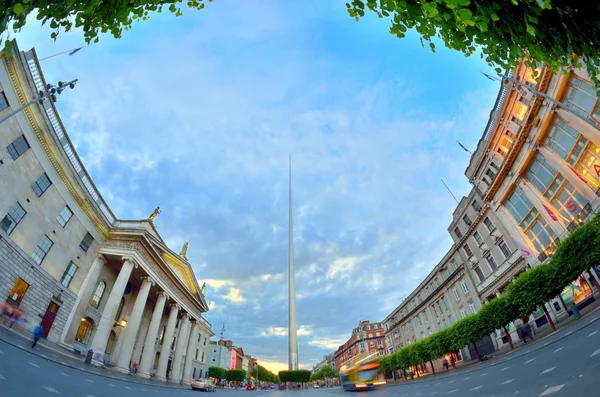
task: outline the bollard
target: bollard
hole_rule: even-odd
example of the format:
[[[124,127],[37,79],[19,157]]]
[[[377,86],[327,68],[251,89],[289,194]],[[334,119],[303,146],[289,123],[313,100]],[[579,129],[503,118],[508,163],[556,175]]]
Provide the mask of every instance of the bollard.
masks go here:
[[[85,361],[85,364],[91,364],[92,359],[93,355],[93,350],[89,349],[91,350],[88,350]]]

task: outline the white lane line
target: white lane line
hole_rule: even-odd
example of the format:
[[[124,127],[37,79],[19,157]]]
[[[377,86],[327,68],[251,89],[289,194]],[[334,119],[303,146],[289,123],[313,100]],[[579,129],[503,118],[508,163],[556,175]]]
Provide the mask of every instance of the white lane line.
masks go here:
[[[567,336],[571,334],[572,334],[573,331],[570,331],[566,333],[565,336]]]
[[[417,396],[418,396],[422,394],[421,392],[416,394],[414,395]]]
[[[597,320],[597,318],[593,318],[595,319],[592,319],[588,322],[591,323]]]
[[[561,384],[563,385],[554,386],[547,389],[542,393],[538,396],[540,397],[556,393],[562,389],[565,385],[566,384]]]
[[[447,383],[454,383],[455,381],[456,380],[451,380]]]
[[[95,397],[95,396],[87,394],[86,393],[86,397]]]
[[[146,391],[146,390],[142,388],[141,391]]]
[[[552,367],[550,368],[549,368],[540,373],[539,375],[542,375],[553,371],[556,367]]]
[[[600,349],[599,349],[595,351],[591,354],[590,358],[591,357],[592,357],[598,354],[600,354]]]
[[[126,389],[131,390],[131,388],[127,386],[125,386]]]
[[[593,332],[588,335],[588,337],[590,337],[596,334],[597,332],[598,334],[598,330],[597,330]]]
[[[530,359],[523,364],[527,364],[535,360],[535,358],[531,358],[533,359]]]
[[[43,354],[41,354],[41,358],[42,357],[47,359],[49,357]]]
[[[511,367],[509,366],[508,366],[504,368],[499,371],[504,371],[509,369]]]
[[[86,381],[91,383],[95,383],[95,381],[89,379],[85,379]]]
[[[20,348],[24,349],[24,346],[19,344],[17,346]]]
[[[450,394],[458,391],[458,389],[453,389],[455,390],[448,391],[447,394]]]
[[[52,357],[57,358],[58,356],[56,354],[52,354],[51,353]]]
[[[552,342],[545,342],[547,343],[543,344],[543,347],[547,346]]]
[[[27,362],[32,366],[38,368],[40,368],[39,365],[36,364],[31,362]]]
[[[61,393],[56,390],[50,387],[45,386],[41,386],[49,392],[59,394]]]
[[[0,351],[0,354],[4,355],[4,352],[2,351]]]
[[[0,380],[5,380],[4,376],[1,374],[0,375]]]
[[[501,385],[509,384],[510,383],[514,381],[516,379],[512,378],[514,379],[510,379],[506,381],[501,383]]]
[[[479,385],[481,386],[477,386],[471,389],[473,392],[473,390],[477,390],[483,387],[483,385]]]
[[[109,383],[108,382],[108,386],[113,387],[114,387],[114,385]]]
[[[563,347],[565,346],[561,347],[555,350],[553,353],[556,353],[562,350],[563,349],[565,348]]]
[[[462,380],[467,380],[471,378],[469,377],[467,377]]]
[[[437,391],[436,391],[429,393],[429,395],[432,395],[437,394]]]
[[[66,377],[70,377],[71,376],[65,373],[61,372],[60,374]]]
[[[489,373],[484,373],[479,376],[483,376],[482,377],[487,375]]]

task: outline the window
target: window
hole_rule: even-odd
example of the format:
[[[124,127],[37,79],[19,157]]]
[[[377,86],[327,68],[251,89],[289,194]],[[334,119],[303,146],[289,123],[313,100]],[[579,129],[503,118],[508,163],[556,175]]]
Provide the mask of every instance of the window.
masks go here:
[[[10,208],[7,214],[0,223],[0,227],[7,233],[10,235],[11,233],[21,220],[22,220],[26,213],[18,201]]]
[[[369,347],[374,347],[375,345],[373,341],[371,341],[369,345],[371,346]]]
[[[98,284],[92,299],[91,304],[93,307],[98,308],[101,300],[105,291],[106,285],[107,284],[103,281],[102,281]]]
[[[527,173],[526,178],[537,188],[539,192],[545,195],[547,191],[554,179],[557,175],[557,171],[541,154],[537,154],[535,158],[533,163]]]
[[[498,246],[502,252],[505,258],[508,258],[511,254],[512,253],[510,249],[503,239],[498,245]]]
[[[428,317],[426,312],[425,310],[422,312],[422,316],[423,314],[425,324],[428,324]]]
[[[452,288],[452,291],[455,297],[456,301],[460,301],[460,296],[458,291],[457,288]]]
[[[65,226],[72,216],[73,214],[71,210],[66,205],[56,218],[59,224],[63,227]]]
[[[496,269],[497,268],[497,264],[495,260],[491,254],[490,252],[485,258],[487,262],[491,268],[492,271]]]
[[[509,152],[512,146],[513,142],[513,140],[507,136],[503,136],[500,140],[499,145],[499,149],[501,149],[505,154]]]
[[[450,314],[448,317],[448,318],[450,325],[454,324],[454,320],[452,315]]]
[[[469,307],[471,311],[472,314],[475,314],[476,313],[476,309],[475,305],[472,301],[470,302],[469,303]]]
[[[380,335],[380,332],[376,332],[375,335],[377,337],[381,336]]]
[[[76,335],[75,340],[83,344],[88,344],[92,329],[93,329],[93,325],[91,321],[87,318],[82,318],[78,329]]]
[[[5,92],[0,92],[0,111],[1,111],[9,107],[9,105],[6,97],[4,93]]]
[[[48,189],[51,184],[51,182],[45,173],[44,173],[32,184],[32,188],[35,193],[39,197]]]
[[[87,232],[79,246],[80,246],[80,248],[86,252],[87,252],[91,245],[94,240],[90,233],[88,232]]]
[[[580,135],[579,132],[559,118],[556,119],[545,141],[546,144],[549,148],[563,159],[573,165],[581,151],[583,146],[587,143],[587,139]]]
[[[524,120],[525,116],[527,112],[528,108],[524,103],[520,102],[516,102],[514,107],[512,113],[514,117],[521,121]]]
[[[577,114],[585,118],[588,118],[594,109],[596,102],[596,93],[593,87],[586,82],[577,78],[573,78],[572,80],[564,102],[565,107],[571,109],[573,113]]]
[[[535,249],[539,252],[545,252],[549,249],[551,250],[554,245],[554,240],[556,237],[554,230],[549,226],[546,220],[543,217],[539,216],[532,223],[526,234],[534,245]]]
[[[459,228],[460,227],[455,227],[454,231],[456,236],[459,238],[457,239],[462,239],[463,235]]]
[[[511,119],[512,122],[518,125],[521,125],[522,120],[516,117],[517,116],[512,116]]]
[[[475,200],[471,203],[471,206],[476,210],[474,211],[480,212],[482,209],[481,205]]]
[[[444,313],[443,312],[442,305],[441,307],[440,301],[437,301],[437,303],[439,310],[440,314]]]
[[[468,216],[469,215],[465,214],[462,219],[463,219],[463,220],[467,226],[471,226],[472,225],[472,221],[471,220]]]
[[[15,160],[28,150],[30,146],[24,136],[22,135],[16,139],[10,144],[6,147],[13,160]]]
[[[457,261],[454,259],[452,259],[451,262],[453,268],[455,271],[458,267]]]
[[[40,241],[40,242],[35,250],[32,255],[32,257],[39,266],[49,251],[53,244],[53,242],[45,235]]]
[[[495,227],[491,220],[487,217],[484,219],[484,223],[487,228],[490,232],[494,230]]]
[[[450,309],[449,308],[447,301],[445,297],[446,296],[442,296],[441,300],[442,300],[443,305],[445,309],[446,310]]]
[[[78,268],[73,262],[69,262],[69,264],[65,270],[61,278],[60,282],[64,287],[68,288]]]
[[[29,285],[29,284],[19,277],[15,282],[9,294],[8,298],[18,304],[21,302],[24,296],[28,289]]]
[[[478,245],[481,245],[483,242],[483,240],[481,236],[478,232],[479,231],[474,231],[473,236],[475,239]]]
[[[441,321],[443,321],[443,328],[446,328],[447,327],[447,323],[445,318]]]
[[[450,277],[450,272],[448,268],[446,268],[448,267],[444,268],[444,273],[447,279],[448,278]]]
[[[522,188],[517,187],[514,191],[510,198],[504,204],[518,224],[522,224],[523,222],[530,213],[534,211],[537,212],[533,207],[533,205],[521,189]],[[527,225],[522,225],[522,227],[527,227]]]
[[[463,251],[468,255],[466,256],[470,258],[473,254],[469,246],[468,247],[468,243],[465,243],[463,246]]]
[[[483,273],[479,266],[476,266],[474,269],[475,272],[478,277],[480,283],[481,282],[485,279],[485,278]]]
[[[495,177],[495,172],[488,168],[486,172],[486,174],[492,181]]]
[[[434,313],[434,314],[437,318],[438,314],[434,303],[432,306],[431,304],[431,308]]]
[[[469,290],[465,281],[463,280],[461,280],[460,283],[462,288],[465,295],[467,295],[469,294]]]
[[[558,211],[564,219],[575,219],[578,214],[588,202],[585,198],[571,183],[567,181],[561,176],[560,176],[553,185],[557,185],[556,193],[551,201],[551,203]]]
[[[464,308],[462,306],[459,310],[460,314],[461,314],[461,318],[465,318],[467,315],[467,314]]]

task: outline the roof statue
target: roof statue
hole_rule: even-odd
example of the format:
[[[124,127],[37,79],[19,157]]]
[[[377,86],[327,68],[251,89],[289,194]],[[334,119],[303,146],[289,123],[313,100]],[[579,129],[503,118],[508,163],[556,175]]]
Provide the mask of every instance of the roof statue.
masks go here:
[[[152,221],[162,212],[159,206],[158,205],[150,215],[148,218],[148,220]]]
[[[206,286],[206,282],[204,282],[201,288],[201,294],[204,295],[205,295]]]
[[[187,241],[185,241],[183,245],[182,249],[179,255],[181,257],[185,259],[186,259],[186,256],[189,242]]]

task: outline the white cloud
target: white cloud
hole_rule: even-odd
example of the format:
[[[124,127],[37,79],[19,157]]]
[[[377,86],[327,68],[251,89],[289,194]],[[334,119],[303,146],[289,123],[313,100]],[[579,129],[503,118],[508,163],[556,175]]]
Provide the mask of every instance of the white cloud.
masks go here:
[[[232,302],[233,303],[241,303],[245,302],[246,299],[242,296],[239,289],[234,287],[231,287],[226,295],[223,296],[223,298],[228,300]]]
[[[261,336],[284,336],[288,335],[288,327],[281,327],[269,326],[266,330],[262,330],[260,333]],[[311,326],[303,325],[297,329],[297,336],[307,336],[312,334],[312,330]]]
[[[229,280],[205,279],[207,280],[199,280],[199,284],[202,285],[204,282],[209,286],[213,288],[218,290],[219,289],[226,286],[230,286],[234,284],[233,281]]]
[[[311,340],[307,343],[311,346],[315,346],[321,349],[330,350],[335,350],[341,345],[346,342],[346,341],[342,339],[320,338],[316,338]]]
[[[371,256],[366,255],[362,256],[344,257],[337,258],[331,263],[329,264],[329,268],[327,272],[327,279],[345,278],[349,278],[356,270],[356,265],[361,262],[369,258]]]

